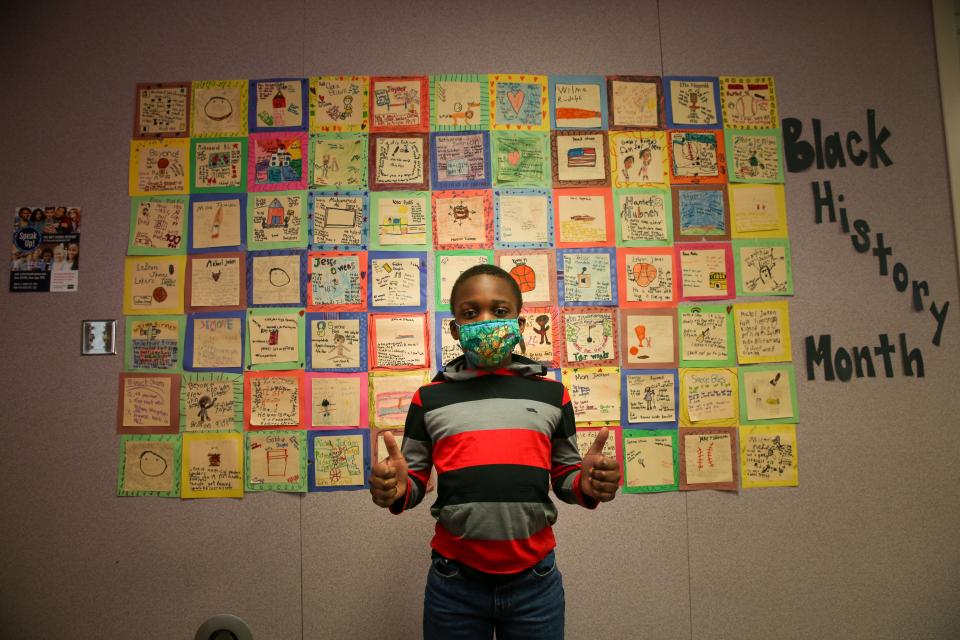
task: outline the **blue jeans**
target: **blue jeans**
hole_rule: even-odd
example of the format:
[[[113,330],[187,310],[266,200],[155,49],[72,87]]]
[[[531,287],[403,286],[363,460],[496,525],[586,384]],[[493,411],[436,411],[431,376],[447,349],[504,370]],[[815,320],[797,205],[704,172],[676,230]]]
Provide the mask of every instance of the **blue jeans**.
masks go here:
[[[564,636],[564,616],[565,600],[561,574],[556,565],[555,553],[551,551],[545,558],[529,569],[514,576],[501,577],[483,574],[443,557],[433,557],[428,575],[424,601],[423,630],[425,640],[491,640],[495,630],[497,640],[561,640]]]

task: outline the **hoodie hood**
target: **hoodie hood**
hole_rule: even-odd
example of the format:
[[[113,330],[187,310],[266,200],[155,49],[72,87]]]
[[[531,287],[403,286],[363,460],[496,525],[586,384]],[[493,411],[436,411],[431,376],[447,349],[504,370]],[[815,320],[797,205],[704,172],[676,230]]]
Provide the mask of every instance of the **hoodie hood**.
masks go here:
[[[438,372],[433,379],[434,382],[441,381],[460,381],[475,378],[490,372],[469,367],[465,357],[461,355],[445,365],[442,371]],[[545,376],[548,368],[539,362],[514,353],[511,357],[511,364],[504,368],[497,369],[497,371],[506,370],[524,376]]]

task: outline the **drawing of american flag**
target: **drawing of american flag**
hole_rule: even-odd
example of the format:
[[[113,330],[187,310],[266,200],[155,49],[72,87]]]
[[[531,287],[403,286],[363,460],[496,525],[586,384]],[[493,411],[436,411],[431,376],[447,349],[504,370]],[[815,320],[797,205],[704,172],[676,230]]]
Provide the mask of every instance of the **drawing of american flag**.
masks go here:
[[[579,147],[568,150],[567,155],[568,166],[573,167],[592,167],[596,166],[596,149],[591,147]]]

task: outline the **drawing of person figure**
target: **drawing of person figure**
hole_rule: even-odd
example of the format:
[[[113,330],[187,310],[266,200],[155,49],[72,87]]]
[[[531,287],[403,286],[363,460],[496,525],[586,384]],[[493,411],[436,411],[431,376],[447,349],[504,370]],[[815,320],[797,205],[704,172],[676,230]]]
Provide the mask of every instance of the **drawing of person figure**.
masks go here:
[[[639,181],[644,182],[650,181],[650,166],[652,162],[652,152],[648,147],[640,151],[641,166],[639,172]]]
[[[629,181],[630,179],[630,171],[636,161],[633,155],[629,155],[624,159],[623,164],[623,179]]]
[[[216,402],[216,398],[211,399],[208,395],[203,395],[198,401],[199,410],[198,415],[201,423],[208,422],[210,421],[208,410],[213,407]]]
[[[334,358],[334,360],[345,360],[349,357],[345,353],[345,343],[346,339],[344,335],[337,333],[334,336],[334,345],[325,353],[329,353],[336,351]]]
[[[539,344],[551,344],[549,338],[548,331],[549,333],[549,325],[550,317],[544,313],[536,317],[534,321],[537,326],[533,328],[534,332],[541,338]]]
[[[655,395],[652,386],[648,386],[644,388],[644,396],[643,398],[646,404],[646,410],[653,410],[653,402]]]
[[[323,154],[321,167],[322,173],[322,178],[327,179],[329,170],[339,171],[339,165],[335,157],[330,154]]]
[[[343,109],[339,116],[340,120],[345,120],[352,117],[353,109],[352,102],[353,104],[353,96],[349,95],[345,95],[343,99]]]

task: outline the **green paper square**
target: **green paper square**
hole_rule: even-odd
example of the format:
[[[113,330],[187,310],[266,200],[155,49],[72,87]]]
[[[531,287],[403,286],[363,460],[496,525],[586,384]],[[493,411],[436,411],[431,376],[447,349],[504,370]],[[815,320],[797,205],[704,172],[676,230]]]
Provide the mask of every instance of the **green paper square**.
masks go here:
[[[791,296],[794,292],[790,244],[788,239],[768,238],[770,239],[734,239],[732,246],[737,296]],[[763,255],[756,255],[747,271],[741,268],[741,249],[749,249],[768,248],[774,252],[765,259]],[[779,262],[777,254],[780,250],[784,253],[783,264],[786,277],[778,276],[776,272],[766,271],[761,267]]]
[[[309,154],[310,162],[308,179],[311,189],[326,191],[354,191],[367,189],[368,181],[368,134],[362,133],[333,132],[310,135]]]
[[[247,234],[247,248],[251,250],[296,249],[307,247],[309,239],[309,212],[307,191],[252,192],[248,195],[246,216]],[[271,225],[273,212],[277,204],[283,211],[282,215],[287,221],[282,225]],[[287,236],[292,239],[279,239]],[[271,238],[265,240],[263,236]]]
[[[306,431],[296,431],[266,430],[246,432],[244,440],[244,477],[245,491],[251,492],[262,491],[307,492],[307,467],[308,453]],[[252,444],[259,444],[258,451],[263,450],[267,456],[267,473],[262,476],[252,468]],[[289,459],[290,447],[295,447],[299,455],[299,466],[291,467]],[[274,454],[285,452],[284,456],[274,456]],[[277,447],[271,452],[271,442]]]
[[[190,193],[241,193],[247,191],[248,138],[244,137],[231,138],[227,137],[191,138],[190,159]],[[209,186],[197,183],[197,172],[199,168],[197,164],[197,153],[198,147],[215,147],[232,144],[239,144],[239,175],[235,180],[239,184],[227,186],[220,184]],[[217,162],[212,155],[208,160],[208,164]]]
[[[369,246],[371,251],[415,251],[420,252],[433,250],[432,209],[431,195],[429,191],[384,191],[380,192],[370,192],[369,212],[368,216],[369,228]],[[419,199],[422,205],[425,228],[425,242],[414,244],[384,244],[380,231],[379,214],[380,202],[412,198]]]
[[[187,222],[189,215],[189,196],[172,196],[141,196],[132,198],[129,232],[129,237],[127,253],[131,255],[182,255],[187,253]],[[162,221],[168,218],[175,210],[179,210],[179,221],[163,226]],[[139,215],[145,216],[144,228],[138,235],[137,224]],[[163,210],[170,210],[170,214],[164,215]]]
[[[623,493],[646,493],[670,491],[677,491],[679,487],[679,458],[678,431],[673,429],[657,430],[633,429],[622,429],[622,442],[621,442],[624,459],[624,474]],[[669,437],[672,444],[673,482],[669,484],[634,486],[629,486],[630,480],[628,469],[631,461],[626,446],[626,439],[641,438],[647,439],[656,437]]]
[[[732,311],[732,305],[724,304],[694,304],[678,304],[677,321],[678,351],[679,368],[707,368],[736,366],[736,351],[734,317]],[[695,314],[713,315],[712,319],[708,317],[696,321],[700,326],[695,326],[693,322],[688,321],[688,341],[692,339],[696,340],[701,336],[703,330],[712,331],[714,342],[708,342],[701,348],[709,349],[711,344],[715,344],[716,335],[719,323],[714,314],[722,314],[725,319],[726,358],[708,359],[685,358],[684,339],[684,317]],[[708,332],[705,339],[711,337]]]
[[[179,435],[121,435],[120,440],[120,460],[118,468],[117,496],[142,496],[179,497],[180,491],[181,440]]]
[[[304,347],[305,343],[304,314],[304,309],[292,307],[266,307],[256,308],[252,307],[247,310],[244,347],[244,360],[247,370],[296,370],[305,368],[305,358]],[[292,316],[296,319],[297,329],[296,356],[293,360],[253,364],[251,357],[251,345],[252,333],[249,326],[254,317],[274,315]]]
[[[211,372],[213,373],[186,373],[182,375],[180,389],[180,432],[204,432],[241,431],[243,426],[243,379],[241,374]],[[199,402],[204,396],[214,399],[214,405],[207,406],[206,421],[202,420],[200,414],[203,409]],[[224,392],[210,396],[212,387]]]
[[[738,382],[741,424],[751,425],[768,424],[786,424],[799,422],[799,408],[797,402],[797,393],[795,371],[792,363],[778,363],[777,364],[745,365],[738,368]],[[787,397],[791,403],[792,416],[782,417],[749,419],[749,402],[768,402],[779,399],[781,403]],[[764,384],[754,393],[752,386],[748,388],[746,380],[750,373],[764,373]],[[781,390],[776,389],[781,386]]]
[[[724,148],[726,156],[728,178],[731,183],[784,183],[782,136],[781,129],[776,129],[726,129],[724,136]],[[749,140],[756,137],[755,141]]]
[[[124,344],[124,371],[174,373],[183,372],[183,351],[185,347],[185,339],[186,320],[184,315],[168,315],[164,316],[126,316],[125,321]],[[166,335],[161,338],[161,334],[171,334],[174,330],[176,337],[176,353],[170,366],[156,366],[162,364],[162,350],[174,346],[169,343],[171,336]],[[177,328],[170,327],[169,324],[176,324]],[[154,344],[146,344],[150,340]],[[150,334],[156,334],[152,339]],[[138,326],[137,335],[134,333]]]
[[[491,135],[491,149],[493,184],[498,187],[552,187],[552,168],[549,132],[493,131]],[[514,161],[513,153],[519,153]]]
[[[625,188],[613,190],[616,237],[616,246],[633,247],[672,246],[674,241],[673,223],[672,198],[669,188],[647,187],[645,188]],[[657,229],[661,231],[662,237],[654,237]]]
[[[489,130],[490,126],[489,113],[489,87],[487,75],[467,74],[430,75],[430,123],[432,131],[479,130]],[[451,112],[458,114],[464,114],[463,117],[457,116],[451,117],[447,112],[446,108],[438,110],[438,106],[443,106],[439,99],[438,88],[444,82],[451,82],[477,85],[478,104],[474,104],[472,97],[466,104],[462,104],[461,110]],[[466,115],[468,111],[472,111],[477,115],[468,121]],[[442,110],[444,115],[438,118]]]

